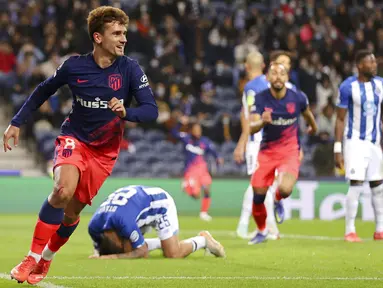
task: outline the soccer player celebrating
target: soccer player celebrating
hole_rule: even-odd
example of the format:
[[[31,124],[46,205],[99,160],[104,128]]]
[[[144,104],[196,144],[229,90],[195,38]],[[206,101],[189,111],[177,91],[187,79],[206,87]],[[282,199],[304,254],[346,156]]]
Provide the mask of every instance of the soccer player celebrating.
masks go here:
[[[340,169],[345,165],[346,178],[350,181],[346,202],[345,241],[352,242],[359,242],[362,240],[356,235],[355,223],[358,207],[358,199],[363,190],[363,182],[368,180],[372,194],[372,205],[375,213],[376,229],[374,235],[375,240],[383,240],[383,197],[382,150],[380,145],[382,132],[381,129],[381,107],[383,95],[383,79],[376,76],[377,70],[377,63],[374,55],[369,50],[359,50],[356,55],[356,63],[358,71],[358,75],[349,77],[340,85],[335,132],[335,140],[334,149],[336,164]],[[344,161],[342,154],[342,141],[343,137],[345,138],[344,145]],[[348,115],[346,120],[347,111]]]
[[[283,220],[284,210],[281,200],[288,197],[291,194],[299,173],[300,160],[299,159],[298,118],[302,113],[309,126],[308,133],[315,133],[317,129],[314,117],[308,106],[308,101],[306,96],[303,92],[297,91],[287,88],[285,84],[288,80],[288,71],[283,65],[274,62],[270,65],[267,77],[271,85],[270,88],[258,94],[255,100],[255,110],[251,116],[250,123],[251,134],[256,133],[263,129],[260,151],[258,155],[258,164],[251,180],[254,192],[253,203],[253,216],[257,225],[258,231],[254,238],[249,241],[249,244],[257,244],[265,241],[268,233],[266,226],[266,220],[267,214],[264,203],[266,193],[274,180],[276,169],[278,172],[278,189],[275,196],[276,200],[275,214],[277,219]]]
[[[261,139],[262,141],[262,130],[253,135],[250,135],[249,128],[249,116],[251,111],[249,111],[254,104],[256,95],[270,87],[270,84],[263,72],[265,66],[263,57],[258,51],[250,53],[247,57],[245,65],[249,82],[245,85],[242,100],[243,107],[241,113],[241,122],[242,132],[238,143],[234,152],[234,158],[237,163],[243,163],[245,153],[248,175],[252,175],[255,170]],[[240,218],[236,232],[240,238],[252,238],[248,232],[249,219],[252,213],[253,191],[251,184],[249,184],[244,196]],[[277,188],[278,182],[276,179],[266,195],[265,202],[267,213],[266,225],[268,228],[268,239],[274,240],[279,238],[279,232],[273,210],[274,208],[274,195]],[[270,59],[275,62],[281,64],[290,72],[291,67],[291,58],[287,51],[278,50],[270,53]],[[286,82],[286,87],[295,90],[297,89],[291,82]],[[300,159],[304,156],[301,149]]]
[[[200,218],[205,221],[211,221],[212,217],[208,213],[211,202],[210,187],[212,180],[205,157],[206,154],[212,154],[215,158],[218,164],[219,165],[223,165],[224,159],[220,157],[216,151],[212,142],[206,137],[202,137],[202,129],[200,123],[189,123],[189,118],[186,116],[182,116],[180,120],[181,124],[185,125],[189,125],[189,133],[179,131],[182,125],[178,124],[172,131],[173,136],[178,139],[184,144],[185,160],[185,165],[183,185],[184,191],[190,196],[196,199],[200,198],[201,189],[203,189],[203,197],[201,203]]]
[[[111,194],[100,206],[93,216],[89,224],[88,230],[94,244],[95,254],[90,258],[112,259],[148,257],[150,251],[157,249],[162,249],[163,253],[166,258],[183,258],[200,249],[205,249],[217,257],[225,257],[224,247],[212,237],[208,231],[201,231],[199,235],[186,240],[180,241],[178,237],[179,226],[176,206],[172,197],[163,189],[156,187],[148,187],[137,185],[133,185],[121,188]],[[149,239],[144,239],[143,234],[153,227],[156,231],[159,238]]]
[[[54,189],[42,206],[37,220],[29,253],[22,262],[12,269],[10,276],[20,282],[28,281],[31,285],[40,282],[47,274],[54,255],[67,241],[78,225],[81,212],[86,205],[90,205],[93,198],[111,172],[119,152],[125,120],[135,122],[146,122],[155,120],[158,115],[158,110],[146,76],[136,61],[124,56],[124,49],[127,41],[126,35],[129,18],[122,10],[111,7],[104,6],[91,11],[88,17],[88,31],[94,47],[93,52],[87,55],[70,57],[57,70],[54,75],[43,82],[36,88],[13,119],[4,134],[4,151],[13,150],[7,141],[14,137],[14,146],[18,143],[20,126],[26,122],[27,118],[63,85],[68,84],[73,94],[73,109],[61,128],[61,132],[56,141],[54,165]],[[138,104],[139,108],[128,108],[134,96]]]
[[[238,143],[234,152],[234,158],[237,163],[242,163],[244,160],[244,155],[246,155],[246,162],[248,175],[252,175],[255,171],[260,144],[262,139],[262,135],[261,131],[253,135],[250,135],[249,126],[249,117],[250,113],[249,109],[254,105],[256,95],[262,91],[268,89],[269,83],[262,71],[265,67],[263,55],[257,51],[251,53],[247,56],[245,65],[249,82],[245,85],[242,100],[241,122],[242,132]],[[249,220],[252,213],[253,189],[250,182],[244,196],[240,218],[236,232],[240,238],[248,238],[248,232]],[[266,194],[265,205],[268,212],[267,225],[270,231],[269,237],[274,235],[273,239],[277,239],[278,230],[276,224],[274,216],[272,212],[274,207],[273,193],[270,191]]]

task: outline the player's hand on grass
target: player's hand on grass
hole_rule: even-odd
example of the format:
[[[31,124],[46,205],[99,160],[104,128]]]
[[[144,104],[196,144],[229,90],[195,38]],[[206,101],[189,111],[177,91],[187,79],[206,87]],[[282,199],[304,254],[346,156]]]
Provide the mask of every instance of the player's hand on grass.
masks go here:
[[[336,167],[342,170],[344,169],[344,161],[342,153],[335,153],[335,163]]]
[[[9,125],[5,132],[4,131],[3,140],[4,152],[7,152],[7,150],[12,150],[12,148],[8,142],[9,142],[9,140],[13,138],[14,146],[15,147],[17,147],[19,140],[20,128],[19,128],[15,126]]]
[[[262,114],[262,119],[265,124],[270,124],[272,121],[271,111],[264,111]]]
[[[243,145],[237,145],[237,146],[234,151],[233,156],[234,159],[236,163],[240,164],[244,162],[244,157],[245,149]]]
[[[126,110],[123,104],[123,103],[119,102],[121,101],[115,97],[113,97],[108,103],[109,108],[118,116],[121,118],[124,118],[126,115]]]

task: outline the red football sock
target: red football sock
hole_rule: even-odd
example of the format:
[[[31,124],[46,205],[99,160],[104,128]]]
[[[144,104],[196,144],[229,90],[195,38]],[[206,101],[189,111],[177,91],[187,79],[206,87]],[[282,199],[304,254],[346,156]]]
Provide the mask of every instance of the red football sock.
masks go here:
[[[62,246],[66,244],[79,223],[80,219],[80,217],[77,221],[71,224],[66,224],[62,223],[59,230],[55,233],[53,234],[48,243],[48,248],[53,252],[57,252]]]
[[[211,198],[209,197],[204,197],[201,202],[201,212],[208,212],[211,202]]]
[[[279,201],[283,199],[283,198],[280,193],[279,190],[280,189],[277,189],[275,195],[275,200]]]
[[[69,239],[69,237],[65,238],[60,237],[57,233],[54,233],[50,239],[48,243],[48,248],[53,252],[57,252]]]
[[[34,233],[30,250],[34,253],[39,254],[41,254],[44,248],[53,234],[57,231],[60,226],[60,224],[50,224],[43,222],[39,218],[35,227]]]
[[[266,223],[267,213],[264,203],[258,204],[253,203],[253,209],[252,211],[253,217],[257,225],[259,231],[264,231],[266,227]]]

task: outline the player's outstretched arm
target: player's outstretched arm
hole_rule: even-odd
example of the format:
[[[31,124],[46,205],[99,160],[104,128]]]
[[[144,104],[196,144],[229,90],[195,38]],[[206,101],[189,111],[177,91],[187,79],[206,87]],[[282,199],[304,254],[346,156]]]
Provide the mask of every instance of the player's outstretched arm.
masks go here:
[[[302,113],[303,116],[306,122],[309,126],[308,131],[306,131],[310,134],[315,135],[317,131],[317,126],[314,115],[313,114],[310,109],[310,108],[307,107]]]
[[[4,133],[3,140],[4,151],[12,150],[11,146],[9,145],[8,141],[13,138],[14,140],[14,146],[17,147],[19,139],[20,126],[25,123],[32,113],[38,109],[48,98],[56,92],[59,88],[67,83],[67,68],[65,62],[59,67],[58,67],[54,75],[50,77],[38,85],[11,121],[11,123],[8,127]]]
[[[345,118],[347,113],[347,109],[345,108],[337,107],[336,115],[335,134],[334,152],[335,158],[335,163],[338,168],[343,169],[344,165],[344,162],[342,152],[342,142],[345,125]]]
[[[38,85],[11,121],[11,126],[19,127],[26,122],[28,117],[35,111],[52,95],[63,85],[67,84],[68,72],[68,60],[61,64],[57,69],[53,76],[50,77]]]
[[[118,254],[114,254],[91,257],[91,258],[106,259],[133,259],[142,258],[146,258],[150,255],[149,254],[148,246],[145,242],[142,246],[135,249],[130,252],[122,253]]]
[[[243,111],[241,111],[240,118],[242,131],[239,140],[235,149],[233,155],[234,160],[238,163],[242,163],[244,160],[244,154],[246,150],[246,144],[248,140],[248,138],[250,134],[250,126],[249,121],[245,116]]]

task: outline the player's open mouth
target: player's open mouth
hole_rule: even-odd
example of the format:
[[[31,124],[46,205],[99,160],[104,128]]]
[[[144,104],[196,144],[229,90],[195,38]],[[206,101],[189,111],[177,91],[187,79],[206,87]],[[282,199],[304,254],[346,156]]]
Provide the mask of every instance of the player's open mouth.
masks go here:
[[[117,46],[118,49],[123,50],[124,46]]]

